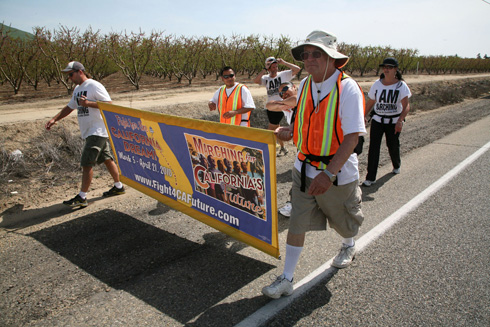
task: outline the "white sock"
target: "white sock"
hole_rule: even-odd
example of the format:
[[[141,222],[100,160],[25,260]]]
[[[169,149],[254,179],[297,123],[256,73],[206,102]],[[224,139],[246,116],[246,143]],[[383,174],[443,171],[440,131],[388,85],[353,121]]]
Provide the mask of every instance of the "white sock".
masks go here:
[[[121,189],[123,186],[122,182],[117,182],[113,184],[115,185],[114,186],[119,189]]]
[[[342,243],[350,247],[354,246],[355,243],[354,238],[343,238],[343,239]]]
[[[84,199],[86,199],[87,193],[88,192],[84,192],[80,191],[79,194],[80,197]]]
[[[303,249],[303,247],[298,247],[287,244],[286,245],[286,253],[285,264],[283,273],[288,280],[292,281],[294,274],[295,269],[300,257],[300,255]]]

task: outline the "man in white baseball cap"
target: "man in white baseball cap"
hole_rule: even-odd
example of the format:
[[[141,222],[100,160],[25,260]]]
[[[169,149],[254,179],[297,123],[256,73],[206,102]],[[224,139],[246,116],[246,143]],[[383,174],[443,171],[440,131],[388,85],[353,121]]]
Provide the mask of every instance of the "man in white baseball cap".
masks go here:
[[[314,230],[326,230],[327,224],[343,237],[341,249],[337,256],[333,259],[332,266],[339,268],[347,267],[353,260],[355,253],[354,239],[364,218],[361,209],[361,191],[359,185],[358,156],[353,152],[357,144],[359,135],[366,134],[364,122],[364,100],[362,90],[356,82],[340,70],[348,61],[348,57],[337,50],[337,38],[332,34],[318,29],[309,34],[304,42],[291,50],[293,56],[296,60],[303,61],[305,69],[310,75],[302,80],[298,89],[296,116],[293,126],[281,127],[276,130],[277,137],[285,141],[293,139],[298,151],[292,174],[292,208],[286,246],[286,255],[283,272],[272,284],[263,288],[261,293],[272,298],[277,298],[294,293],[292,283],[295,269],[304,246],[306,232]]]
[[[267,93],[267,99],[266,103],[273,101],[280,101],[282,100],[279,94],[279,86],[284,83],[291,81],[294,76],[300,71],[300,67],[294,64],[287,62],[281,58],[269,57],[265,60],[264,69],[254,78],[253,82],[257,84],[265,86]],[[280,124],[280,122],[284,116],[284,111],[269,111],[266,104],[266,110],[269,122],[268,129],[271,130],[275,130]],[[286,155],[288,152],[282,140],[278,140],[280,148],[278,155]],[[278,72],[278,65],[280,64],[290,68],[287,70]]]

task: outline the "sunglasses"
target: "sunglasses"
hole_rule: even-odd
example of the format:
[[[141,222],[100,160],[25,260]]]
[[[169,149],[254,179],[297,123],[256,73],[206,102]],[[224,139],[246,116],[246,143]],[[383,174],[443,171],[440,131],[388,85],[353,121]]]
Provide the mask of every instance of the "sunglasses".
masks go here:
[[[289,90],[289,86],[284,86],[282,90],[282,91],[279,92],[279,96],[282,98],[285,93]]]
[[[318,59],[322,57],[322,52],[317,50],[316,50],[312,52],[302,52],[300,56],[303,61],[309,59],[310,57],[311,54],[313,59]]]
[[[79,72],[77,71],[72,71],[74,72],[70,72],[68,75],[68,77],[72,77],[74,73]]]
[[[232,74],[227,74],[229,75],[223,75],[224,80],[225,79],[232,78],[236,75]]]

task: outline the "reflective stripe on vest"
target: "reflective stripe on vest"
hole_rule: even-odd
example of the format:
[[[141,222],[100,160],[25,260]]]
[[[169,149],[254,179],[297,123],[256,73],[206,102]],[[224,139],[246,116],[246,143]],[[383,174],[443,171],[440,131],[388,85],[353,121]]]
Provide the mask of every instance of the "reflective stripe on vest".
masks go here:
[[[307,158],[308,155],[325,157],[334,155],[338,149],[343,140],[343,132],[341,128],[341,123],[338,117],[339,111],[338,109],[341,90],[341,82],[344,73],[340,73],[335,85],[327,97],[321,100],[315,113],[312,90],[312,79],[310,75],[305,82],[298,101],[297,112],[294,128],[294,142],[299,151],[298,158],[304,162],[308,162],[312,165],[322,170],[326,169],[327,165],[320,161],[314,161]]]
[[[226,86],[222,86],[220,90],[218,101],[218,108],[220,116],[220,122],[223,123],[240,126],[242,120],[247,122],[249,127],[250,125],[249,117],[251,113],[249,112],[245,114],[236,115],[231,118],[224,118],[223,115],[224,113],[242,108],[242,103],[241,90],[244,85],[239,83],[228,97],[226,91]]]

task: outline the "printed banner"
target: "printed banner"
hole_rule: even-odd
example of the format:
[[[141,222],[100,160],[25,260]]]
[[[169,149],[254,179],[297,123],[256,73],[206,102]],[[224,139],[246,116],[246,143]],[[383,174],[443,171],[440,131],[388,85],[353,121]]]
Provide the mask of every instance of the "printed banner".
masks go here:
[[[275,154],[275,137],[272,131],[177,117],[98,102],[108,130],[113,151],[120,173],[122,182],[210,226],[277,258],[279,257],[277,214]]]

